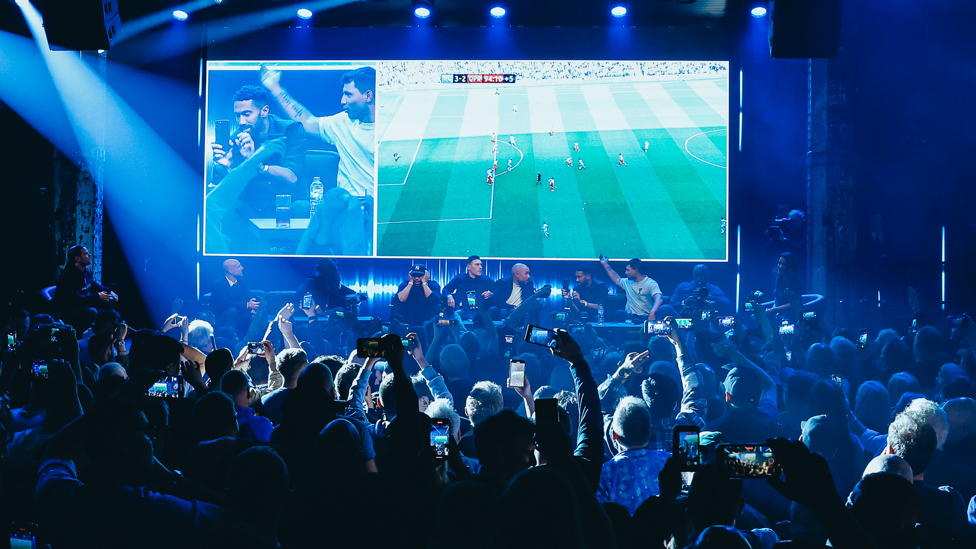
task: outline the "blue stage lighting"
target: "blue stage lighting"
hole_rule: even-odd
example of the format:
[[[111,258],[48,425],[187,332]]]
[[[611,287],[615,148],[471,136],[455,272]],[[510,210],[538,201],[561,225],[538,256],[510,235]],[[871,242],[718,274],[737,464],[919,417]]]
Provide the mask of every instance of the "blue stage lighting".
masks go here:
[[[302,19],[310,19],[313,15],[312,11],[308,9],[304,8],[300,8],[297,12],[298,17]]]
[[[506,9],[501,6],[495,6],[490,9],[490,13],[492,17],[499,18],[506,16]]]
[[[179,21],[186,21],[188,18],[188,13],[182,10],[174,10],[172,14],[174,18],[175,19]]]
[[[615,17],[622,17],[626,15],[628,10],[625,6],[621,5],[615,5],[611,10],[611,14]]]
[[[751,15],[756,18],[761,18],[765,16],[767,12],[767,8],[760,6],[756,6],[751,11]]]
[[[433,2],[430,0],[414,0],[410,3],[413,8],[414,14],[417,18],[426,19],[432,14],[433,8]]]

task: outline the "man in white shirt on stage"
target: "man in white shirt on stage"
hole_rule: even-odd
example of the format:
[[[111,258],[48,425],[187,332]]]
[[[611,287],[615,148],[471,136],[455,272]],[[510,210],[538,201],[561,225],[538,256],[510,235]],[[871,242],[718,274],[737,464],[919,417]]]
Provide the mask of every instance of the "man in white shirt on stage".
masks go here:
[[[373,227],[371,223],[375,190],[375,68],[361,67],[342,75],[341,113],[322,117],[315,116],[295,100],[280,85],[281,72],[262,68],[261,82],[291,118],[302,123],[306,132],[317,135],[325,142],[335,146],[339,155],[337,187],[326,192],[297,248],[298,255],[367,255],[371,252]]]

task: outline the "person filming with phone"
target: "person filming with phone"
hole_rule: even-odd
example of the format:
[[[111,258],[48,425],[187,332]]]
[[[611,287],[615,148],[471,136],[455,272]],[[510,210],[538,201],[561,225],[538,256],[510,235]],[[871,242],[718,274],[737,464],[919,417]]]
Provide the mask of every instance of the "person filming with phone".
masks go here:
[[[230,132],[230,141],[211,143],[215,165],[214,182],[218,185],[228,172],[241,169],[244,162],[249,159],[267,142],[277,139],[284,140],[284,152],[259,163],[249,175],[248,182],[229,213],[224,218],[221,228],[224,235],[230,242],[230,253],[250,252],[247,243],[250,219],[258,217],[275,218],[275,195],[288,195],[294,197],[299,194],[303,177],[306,149],[304,129],[300,123],[285,120],[270,113],[270,99],[266,91],[256,85],[244,85],[233,96],[233,106],[237,129]]]
[[[592,270],[588,265],[580,265],[575,272],[575,278],[577,286],[570,291],[567,286],[562,292],[564,299],[571,299],[571,305],[576,316],[580,317],[582,313],[586,313],[586,318],[596,318],[599,308],[606,304],[609,289],[605,283],[594,278]]]

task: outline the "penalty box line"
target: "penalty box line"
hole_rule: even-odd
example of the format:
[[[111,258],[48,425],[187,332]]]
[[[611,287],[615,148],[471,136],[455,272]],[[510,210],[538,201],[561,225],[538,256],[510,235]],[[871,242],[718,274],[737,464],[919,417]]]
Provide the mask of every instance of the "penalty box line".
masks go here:
[[[493,204],[496,184],[492,185],[488,217],[441,219],[415,220],[377,222],[376,225],[408,224],[413,223],[426,223],[443,222],[462,221],[491,220],[493,217]],[[521,163],[524,158],[524,153],[518,148],[506,142],[505,144],[513,147],[520,155],[519,161],[511,168],[514,169]],[[404,186],[406,183],[406,177],[403,183],[391,184],[387,184],[383,186]],[[414,154],[414,160],[416,159],[417,151],[419,151],[420,143],[418,143],[417,149]],[[513,170],[506,170],[496,175],[501,175],[509,172]],[[412,159],[410,168],[411,170],[414,162]],[[409,176],[409,170],[408,168],[407,179]]]

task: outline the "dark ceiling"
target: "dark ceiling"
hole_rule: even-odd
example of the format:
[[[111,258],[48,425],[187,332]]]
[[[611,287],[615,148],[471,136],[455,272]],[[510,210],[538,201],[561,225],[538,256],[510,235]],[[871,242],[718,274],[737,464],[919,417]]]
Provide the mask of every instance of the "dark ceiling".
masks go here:
[[[354,27],[397,27],[412,26],[473,27],[494,25],[556,27],[632,26],[643,27],[712,27],[720,25],[734,9],[730,6],[749,4],[744,0],[626,0],[614,2],[607,0],[433,0],[434,14],[426,21],[413,17],[410,0],[224,0],[219,4],[198,0],[118,0],[122,24],[159,12],[166,13],[178,6],[193,4],[206,6],[191,13],[191,22],[222,23],[229,17],[277,9],[335,5],[317,10],[311,21],[292,17],[277,26]],[[18,9],[11,0],[0,2],[0,29],[25,34],[26,30]],[[32,0],[43,12],[59,2],[90,2],[97,12],[101,0]],[[610,16],[610,6],[619,4],[628,5],[628,15],[620,19]],[[497,5],[504,6],[508,12],[504,18],[496,19],[489,16],[489,9]],[[756,0],[756,4],[765,4],[765,0]]]

